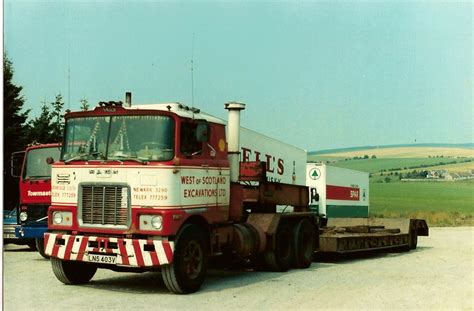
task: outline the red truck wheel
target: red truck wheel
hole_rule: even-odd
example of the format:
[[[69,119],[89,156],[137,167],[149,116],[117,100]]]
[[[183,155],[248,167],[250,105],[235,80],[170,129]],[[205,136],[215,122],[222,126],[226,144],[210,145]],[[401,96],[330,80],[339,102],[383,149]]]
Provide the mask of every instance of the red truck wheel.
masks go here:
[[[49,255],[48,257],[45,253],[44,243],[44,239],[36,239],[36,248],[38,252],[43,258],[48,259],[49,259]]]
[[[182,229],[175,242],[175,249],[172,264],[162,266],[162,274],[165,285],[172,293],[182,294],[191,293],[197,291],[204,281],[207,270],[207,243],[206,236],[199,226],[187,224]]]
[[[294,249],[295,267],[303,269],[308,267],[311,265],[315,248],[315,227],[309,219],[304,218],[299,221],[295,227],[294,240]]]
[[[58,280],[67,285],[82,284],[89,282],[95,274],[97,270],[95,266],[81,262],[75,261],[66,261],[53,257],[51,260],[53,271]]]

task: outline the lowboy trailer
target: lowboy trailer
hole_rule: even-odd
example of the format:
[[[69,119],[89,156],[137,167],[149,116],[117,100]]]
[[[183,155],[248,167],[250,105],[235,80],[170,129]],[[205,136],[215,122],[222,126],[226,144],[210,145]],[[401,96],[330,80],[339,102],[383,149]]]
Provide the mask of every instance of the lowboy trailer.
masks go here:
[[[49,209],[48,231],[45,235],[45,253],[50,256],[54,274],[64,284],[79,284],[88,282],[99,267],[120,271],[137,271],[160,270],[165,284],[171,292],[178,294],[196,292],[204,281],[210,257],[252,262],[262,261],[266,269],[273,271],[285,271],[291,268],[306,268],[311,265],[314,253],[322,244],[319,236],[327,235],[329,241],[339,238],[328,236],[328,227],[319,228],[319,217],[309,209],[309,189],[306,185],[306,151],[240,127],[240,114],[246,105],[235,102],[224,104],[229,113],[227,122],[178,103],[131,106],[131,94],[124,105],[120,102],[102,102],[92,111],[73,112],[66,115],[65,132],[60,160],[52,165],[52,203]],[[292,206],[291,212],[277,212],[277,206]]]

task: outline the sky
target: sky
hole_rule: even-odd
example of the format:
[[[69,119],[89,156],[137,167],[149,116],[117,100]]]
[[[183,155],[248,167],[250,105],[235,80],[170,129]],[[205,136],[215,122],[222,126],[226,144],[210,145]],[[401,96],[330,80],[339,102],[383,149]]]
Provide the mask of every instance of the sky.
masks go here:
[[[225,119],[224,102],[239,101],[247,104],[241,118],[243,126],[310,151],[345,147],[419,143],[473,143],[473,2],[405,1],[336,2],[268,1],[38,1],[4,0],[4,48],[15,69],[14,82],[21,86],[31,117],[38,116],[43,102],[51,102],[59,92],[70,110],[79,110],[79,100],[85,98],[93,108],[99,101],[124,100],[125,91],[131,91],[134,104],[180,102]]]

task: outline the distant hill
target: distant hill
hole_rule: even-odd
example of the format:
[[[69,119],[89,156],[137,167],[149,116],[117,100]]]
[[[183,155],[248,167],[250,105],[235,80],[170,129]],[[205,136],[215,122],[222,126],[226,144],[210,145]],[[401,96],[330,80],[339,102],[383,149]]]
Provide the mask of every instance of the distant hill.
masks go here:
[[[344,158],[362,157],[366,155],[370,157],[374,155],[378,158],[411,158],[446,157],[474,157],[474,144],[408,144],[404,145],[372,146],[353,147],[349,148],[332,149],[309,152],[309,158],[327,157]]]

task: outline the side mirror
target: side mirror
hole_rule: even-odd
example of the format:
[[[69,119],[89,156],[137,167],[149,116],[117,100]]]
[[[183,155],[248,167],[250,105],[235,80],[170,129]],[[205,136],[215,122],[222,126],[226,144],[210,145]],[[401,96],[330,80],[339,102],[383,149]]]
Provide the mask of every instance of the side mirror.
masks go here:
[[[51,157],[47,157],[46,159],[46,163],[50,165],[54,163],[54,159]]]
[[[15,152],[11,154],[10,164],[11,174],[12,177],[20,177],[21,175],[22,168],[23,162],[25,155],[25,151],[18,151],[20,152]]]
[[[196,131],[196,138],[198,142],[208,142],[209,140],[209,126],[207,122],[200,122],[197,124]]]

